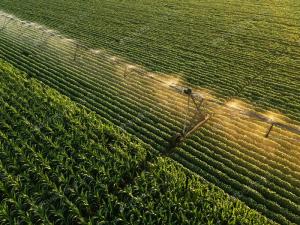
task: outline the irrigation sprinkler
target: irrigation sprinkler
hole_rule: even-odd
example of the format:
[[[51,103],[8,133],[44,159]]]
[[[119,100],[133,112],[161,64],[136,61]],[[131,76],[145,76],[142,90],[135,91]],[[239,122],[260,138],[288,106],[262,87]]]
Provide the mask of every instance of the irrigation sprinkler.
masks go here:
[[[278,122],[274,119],[256,112],[251,110],[239,110],[239,114],[241,115],[245,115],[247,118],[251,118],[265,123],[270,124],[264,136],[266,137],[264,138],[269,138],[272,131],[274,127],[277,127],[288,131],[295,134],[300,135],[300,129],[296,127],[288,125],[284,123]]]
[[[184,122],[183,128],[181,132],[174,134],[170,140],[165,153],[168,154],[173,152],[174,148],[178,147],[185,139],[196,131],[202,126],[214,115],[223,114],[221,113],[204,113],[214,108],[224,109],[229,108],[234,110],[235,116],[245,116],[249,119],[254,119],[270,124],[264,136],[265,138],[269,138],[272,131],[275,126],[289,131],[296,134],[300,135],[300,129],[286,124],[277,122],[273,119],[269,117],[256,112],[252,110],[248,110],[242,109],[233,105],[229,105],[219,100],[211,99],[208,98],[203,94],[195,92],[189,87],[185,87],[174,84],[169,84],[163,80],[160,79],[155,76],[146,76],[151,78],[169,88],[181,94],[186,95],[188,99],[187,107]],[[123,75],[125,79],[129,74],[135,72],[139,74],[144,73],[142,74],[150,74],[143,70],[138,67],[131,65],[126,65],[124,69]],[[190,108],[191,102],[194,106],[195,112],[192,117],[189,116],[190,112]],[[116,57],[110,58],[112,62],[116,63],[117,59]],[[204,103],[209,103],[214,103],[210,104],[204,107]],[[214,104],[214,107],[210,107]]]
[[[24,36],[27,30],[31,28],[33,25],[32,23],[28,23],[25,21],[21,21],[20,24],[20,29],[22,29],[22,30],[19,35],[18,38],[20,38]]]
[[[45,38],[44,37],[44,41],[43,39],[40,44],[39,43],[38,47],[42,47],[46,45],[47,45],[48,41],[53,37],[56,35],[52,33],[50,34]]]
[[[265,138],[269,138],[272,131],[275,126],[286,130],[296,134],[300,135],[300,129],[283,123],[280,123],[269,117],[256,112],[251,110],[242,109],[238,107],[216,99],[211,99],[204,94],[195,92],[189,87],[185,87],[174,84],[170,84],[162,79],[149,73],[144,70],[132,65],[126,65],[124,69],[123,77],[125,78],[130,74],[134,72],[141,74],[145,74],[150,78],[163,85],[179,93],[187,96],[188,105],[185,116],[185,120],[182,131],[173,135],[169,142],[166,153],[168,154],[172,152],[174,148],[180,145],[185,139],[196,131],[208,121],[212,116],[217,115],[222,115],[222,113],[215,113],[211,110],[215,108],[222,109],[230,108],[235,113],[234,116],[236,117],[240,116],[244,116],[250,119],[254,119],[270,124],[264,136]],[[190,105],[192,101],[195,109],[195,113],[190,120]],[[110,59],[113,63],[117,63],[118,59],[115,57],[111,57]],[[209,104],[204,106],[204,103],[211,103]],[[208,111],[211,113],[204,113]],[[294,139],[298,141],[298,139]]]
[[[204,98],[195,93],[194,94],[192,89],[188,87],[182,87],[174,85],[170,86],[178,92],[187,96],[187,107],[185,115],[184,124],[182,129],[181,132],[174,134],[169,141],[168,145],[166,149],[166,153],[169,154],[173,152],[174,148],[178,147],[186,138],[196,131],[208,121],[211,116],[208,114],[203,112],[205,111],[201,109],[201,108],[205,100]],[[195,110],[194,115],[190,118],[190,112]],[[192,102],[195,108],[191,110],[190,106]]]
[[[46,45],[51,38],[55,36],[55,33],[52,31],[47,30],[45,31],[45,35],[44,35],[39,39],[41,40],[40,43],[37,44],[36,47],[42,47]]]
[[[78,57],[82,56],[82,52],[80,55],[80,51],[87,51],[88,49],[86,46],[78,43],[75,43],[75,47],[73,61],[76,61]]]
[[[44,27],[38,26],[40,27],[34,27],[37,29],[34,31],[40,32],[41,31],[42,31],[41,35],[40,33],[38,33],[38,38],[36,38],[37,42],[35,45],[36,47],[38,45],[38,41],[41,41],[46,33],[46,29],[42,28]]]
[[[124,71],[123,77],[126,78],[128,74],[130,71],[130,66],[126,65]]]
[[[0,27],[0,31],[4,31],[13,20],[14,22],[14,18],[10,16],[4,15],[5,19],[3,23],[1,29]]]
[[[235,113],[235,116],[246,116],[246,118],[258,120],[268,124],[270,124],[264,136],[265,138],[269,138],[272,131],[274,127],[277,127],[286,130],[295,134],[300,135],[300,128],[295,127],[287,124],[276,121],[275,119],[251,110],[242,109],[230,106],[227,105],[217,100],[211,99],[206,98],[203,94],[193,92],[191,88],[184,87],[172,84],[168,86],[177,92],[188,96],[187,110],[186,110],[184,126],[181,132],[174,135],[172,137],[169,141],[169,144],[167,148],[167,152],[172,152],[173,149],[177,147],[190,135],[196,131],[207,122],[212,115],[218,115],[223,113],[213,113],[211,114],[203,112],[209,109],[209,107],[204,107],[204,102],[214,103],[215,107],[221,108],[223,107],[224,109],[229,108],[233,109]],[[189,121],[190,106],[190,102],[194,103],[195,112],[194,116]],[[292,139],[298,141],[300,139]]]
[[[124,74],[123,75],[125,79],[128,75],[129,75],[134,72],[141,74],[142,70],[137,67],[133,65],[126,65],[124,70]]]

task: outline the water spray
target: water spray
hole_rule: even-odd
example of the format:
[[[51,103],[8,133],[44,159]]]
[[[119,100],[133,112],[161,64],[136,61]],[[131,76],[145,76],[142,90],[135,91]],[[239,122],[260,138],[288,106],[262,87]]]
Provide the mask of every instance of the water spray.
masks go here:
[[[276,121],[276,120],[252,110],[241,109],[237,104],[227,104],[217,100],[208,99],[204,94],[198,93],[193,90],[189,87],[183,87],[176,84],[164,81],[164,79],[160,79],[156,74],[150,73],[137,66],[125,64],[124,72],[123,74],[124,78],[133,73],[141,75],[147,75],[144,77],[150,78],[154,81],[158,82],[164,86],[180,94],[187,96],[187,106],[183,127],[181,132],[174,135],[169,142],[168,149],[171,151],[186,139],[190,135],[192,134],[206,123],[213,114],[210,114],[206,112],[210,107],[204,107],[204,103],[211,102],[215,104],[220,108],[229,108],[241,116],[245,116],[252,119],[258,120],[265,123],[270,124],[265,134],[265,138],[269,138],[274,127],[277,127],[286,130],[295,134],[300,135],[300,128]],[[88,51],[93,54],[96,55],[101,52],[97,50],[92,50],[83,45],[76,42],[72,39],[68,39],[61,35],[56,35],[56,33],[45,29],[43,26],[37,26],[33,23],[29,23],[25,21],[21,21],[4,13],[0,13],[0,16],[5,18],[0,29],[1,32],[6,29],[11,22],[19,22],[23,30],[19,37],[23,36],[27,29],[33,27],[38,31],[42,31],[40,38],[40,42],[35,46],[38,47],[46,45],[50,38],[56,36],[65,42],[69,42],[75,45],[73,60],[74,62],[82,55],[80,51]],[[105,58],[109,61],[115,65],[124,65],[121,59],[114,56]],[[194,115],[190,117],[191,111],[194,111]],[[192,104],[194,107],[190,108]]]
[[[74,53],[73,61],[76,61],[78,57],[81,57],[83,53],[83,51],[87,51],[89,49],[84,45],[80,44],[76,42],[75,44],[75,48]],[[80,51],[82,51],[81,55],[80,52]]]
[[[4,31],[8,26],[8,25],[14,21],[14,18],[10,16],[5,15],[2,17],[5,17],[5,19],[3,23],[1,29],[0,27],[0,31]]]

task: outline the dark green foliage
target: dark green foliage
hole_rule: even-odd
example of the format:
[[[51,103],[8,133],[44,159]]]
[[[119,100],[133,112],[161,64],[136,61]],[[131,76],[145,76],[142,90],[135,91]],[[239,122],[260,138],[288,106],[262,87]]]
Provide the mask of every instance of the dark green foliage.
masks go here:
[[[157,1],[146,0],[142,1],[112,1],[30,0],[25,1],[1,0],[0,7],[29,21],[35,21],[62,32],[92,48],[100,48],[124,57],[134,63],[144,65],[146,69],[179,75],[183,80],[216,91],[217,96],[228,97],[239,97],[255,106],[261,106],[270,110],[277,109],[299,122],[299,65],[299,2],[290,0],[284,1],[226,1],[200,1],[190,0],[181,2],[177,0]],[[165,92],[157,98],[155,90],[156,85],[134,76],[129,76],[125,82],[120,76],[121,66],[112,65],[103,54],[93,56],[87,53],[80,59],[73,61],[74,46],[70,44],[52,44],[37,48],[41,34],[34,28],[28,29],[24,36],[20,35],[19,27],[12,25],[0,34],[0,56],[39,80],[58,90],[72,99],[101,115],[103,120],[112,122],[140,138],[154,149],[160,151],[164,149],[169,137],[182,128],[183,115],[172,106],[185,100]],[[190,139],[172,157],[219,187],[240,199],[270,218],[282,224],[299,223],[300,188],[299,143],[271,138],[274,148],[269,148],[267,140],[246,138],[257,131],[240,123],[236,127],[217,126],[224,121],[220,119],[210,123]],[[63,129],[52,130],[42,126],[41,132],[58,139],[65,129],[71,130],[62,119]],[[79,142],[70,141],[66,148],[67,156],[72,156],[68,146],[76,148],[90,136],[81,136]],[[234,132],[241,127],[248,132],[237,140]],[[133,171],[133,167],[125,173],[126,177]],[[39,143],[42,139],[35,137],[34,142]],[[114,146],[108,145],[108,149],[114,152]],[[92,139],[98,140],[96,135],[92,135]],[[4,125],[2,129],[10,129]],[[111,142],[109,137],[107,143]]]
[[[264,217],[255,211],[250,209],[238,200],[231,198],[223,192],[208,184],[172,161],[160,158],[156,159],[153,154],[147,153],[142,143],[125,133],[110,125],[102,123],[96,114],[74,103],[64,96],[34,79],[29,79],[11,66],[0,60],[0,104],[1,108],[0,121],[0,224],[136,224],[164,224],[168,223],[177,224],[273,224]],[[186,188],[186,173],[190,178],[189,184]]]

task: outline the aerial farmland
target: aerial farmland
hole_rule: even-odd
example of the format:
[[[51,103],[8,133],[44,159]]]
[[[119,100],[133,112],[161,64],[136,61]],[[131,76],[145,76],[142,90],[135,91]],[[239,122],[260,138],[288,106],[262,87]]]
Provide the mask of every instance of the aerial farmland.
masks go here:
[[[284,224],[300,224],[300,2],[295,0],[227,1],[190,0],[184,1],[122,0],[0,0],[0,7],[0,188],[0,224]]]

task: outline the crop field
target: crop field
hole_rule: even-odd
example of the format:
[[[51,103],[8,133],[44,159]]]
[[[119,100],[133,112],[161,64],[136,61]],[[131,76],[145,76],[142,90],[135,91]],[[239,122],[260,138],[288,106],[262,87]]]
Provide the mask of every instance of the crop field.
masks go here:
[[[300,143],[298,134],[274,126],[269,138],[264,137],[269,124],[239,115],[235,109],[252,110],[274,120],[298,129],[300,124],[300,13],[300,3],[296,1],[231,1],[226,4],[222,1],[200,1],[190,0],[183,3],[177,0],[169,1],[62,1],[54,0],[50,1],[32,0],[25,1],[1,0],[0,5],[1,12],[0,19],[0,57],[33,77],[100,115],[105,121],[110,122],[135,136],[145,144],[146,152],[164,152],[172,135],[182,130],[187,106],[187,97],[169,88],[171,84],[193,87],[196,91],[221,104],[206,103],[205,110],[212,115],[207,123],[170,154],[171,158],[269,218],[281,224],[300,224]],[[161,159],[154,170],[174,170],[168,166],[172,159]],[[137,187],[143,187],[143,180],[147,182],[148,171],[140,179],[136,179]],[[136,165],[145,160],[142,155],[132,160]],[[181,174],[178,164],[173,174]],[[138,202],[123,207],[135,207]],[[160,180],[155,174],[151,179]],[[133,171],[130,164],[127,171]],[[8,14],[13,16],[8,20]]]
[[[272,0],[254,1],[246,1],[233,0],[225,4],[223,0],[209,1],[200,1],[190,0],[182,2],[177,0],[157,1],[144,0],[143,3],[132,0],[124,1],[112,0],[90,1],[68,0],[63,3],[59,0],[44,1],[40,0],[28,0],[24,1],[12,0],[2,0],[0,4],[2,8],[27,20],[41,23],[61,31],[93,48],[106,48],[154,71],[159,71],[169,74],[178,74],[184,79],[190,82],[215,91],[220,95],[226,97],[234,96],[249,100],[252,104],[256,104],[273,109],[277,109],[294,119],[300,121],[300,101],[295,94],[299,88],[299,51],[300,3],[296,0],[290,0],[276,1]]]
[[[0,137],[0,203],[0,224],[165,224],[215,224],[219,223],[248,224],[274,224],[236,199],[234,199],[200,179],[169,159],[149,154],[139,141],[109,124],[101,122],[101,118],[86,108],[77,106],[71,100],[34,79],[30,79],[24,74],[0,60],[1,108]],[[144,166],[148,170],[141,170]]]

